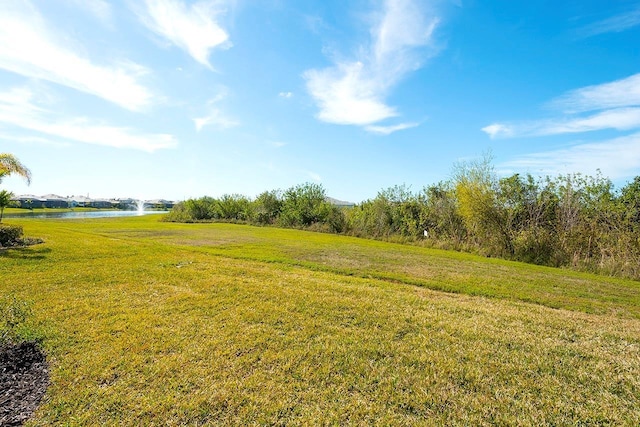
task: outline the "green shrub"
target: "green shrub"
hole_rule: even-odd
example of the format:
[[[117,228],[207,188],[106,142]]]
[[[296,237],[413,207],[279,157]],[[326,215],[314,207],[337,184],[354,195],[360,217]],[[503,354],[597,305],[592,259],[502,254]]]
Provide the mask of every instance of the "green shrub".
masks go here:
[[[254,202],[254,220],[259,224],[274,224],[279,217],[280,216],[283,202],[281,193],[277,190],[265,191],[258,196]]]
[[[0,224],[0,247],[14,246],[20,244],[23,233],[23,229],[21,226],[2,224]]]
[[[192,222],[195,220],[191,216],[186,207],[183,201],[175,204],[173,208],[169,211],[169,213],[162,218],[161,221],[170,222]]]
[[[215,202],[213,219],[218,219],[236,221],[249,221],[253,216],[253,206],[250,199],[240,194],[225,194]]]
[[[542,227],[537,229],[526,229],[519,232],[514,240],[514,259],[525,262],[541,265],[554,265],[554,262],[557,262],[559,252],[556,248],[557,244],[552,233]]]
[[[330,216],[336,214],[332,212],[333,207],[330,203],[326,201],[326,193],[322,185],[313,183],[305,183],[288,189],[284,192],[279,220],[280,225],[286,227],[308,227],[316,223],[327,223]]]

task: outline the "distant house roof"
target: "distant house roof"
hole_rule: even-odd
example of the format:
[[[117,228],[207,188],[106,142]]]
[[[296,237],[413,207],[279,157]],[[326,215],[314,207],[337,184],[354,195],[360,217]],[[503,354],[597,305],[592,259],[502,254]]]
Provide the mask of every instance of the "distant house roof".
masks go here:
[[[46,201],[46,198],[33,195],[29,194],[24,194],[26,195],[20,195],[12,198],[12,200],[29,200]]]
[[[84,196],[72,196],[71,195],[70,200],[75,202],[82,203],[90,202],[92,199],[89,198]]]
[[[51,200],[57,200],[68,201],[68,199],[67,197],[63,197],[55,194],[49,194],[42,196],[42,199]]]

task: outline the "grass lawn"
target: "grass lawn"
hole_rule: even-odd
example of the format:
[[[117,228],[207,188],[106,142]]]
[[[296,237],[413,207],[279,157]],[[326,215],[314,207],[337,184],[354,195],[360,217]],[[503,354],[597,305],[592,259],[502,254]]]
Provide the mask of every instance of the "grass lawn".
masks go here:
[[[157,216],[80,220],[12,219],[6,222],[23,225],[27,236],[44,238],[45,243],[25,249],[0,251],[0,291],[32,301],[50,361],[52,384],[31,425],[591,425],[640,425],[640,283],[462,254],[310,232],[221,224],[176,224],[159,222]]]

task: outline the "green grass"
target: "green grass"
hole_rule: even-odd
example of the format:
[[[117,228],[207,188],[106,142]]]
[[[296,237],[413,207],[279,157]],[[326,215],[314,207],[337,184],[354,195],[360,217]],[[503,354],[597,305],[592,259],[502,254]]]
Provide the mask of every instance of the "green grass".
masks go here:
[[[67,220],[10,220],[24,226],[26,235],[45,239],[45,245],[0,252],[0,290],[31,301],[40,329],[46,331],[44,344],[52,363],[52,384],[32,425],[509,425],[638,425],[640,421],[640,283],[435,250],[302,231],[220,224],[171,224],[152,216],[83,221]]]

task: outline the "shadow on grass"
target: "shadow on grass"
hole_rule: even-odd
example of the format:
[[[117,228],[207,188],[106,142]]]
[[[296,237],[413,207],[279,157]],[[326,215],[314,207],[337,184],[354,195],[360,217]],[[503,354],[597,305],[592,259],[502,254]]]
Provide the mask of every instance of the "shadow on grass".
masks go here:
[[[0,248],[0,258],[20,259],[31,260],[40,260],[45,259],[47,254],[51,252],[50,248],[28,246],[26,247]]]

